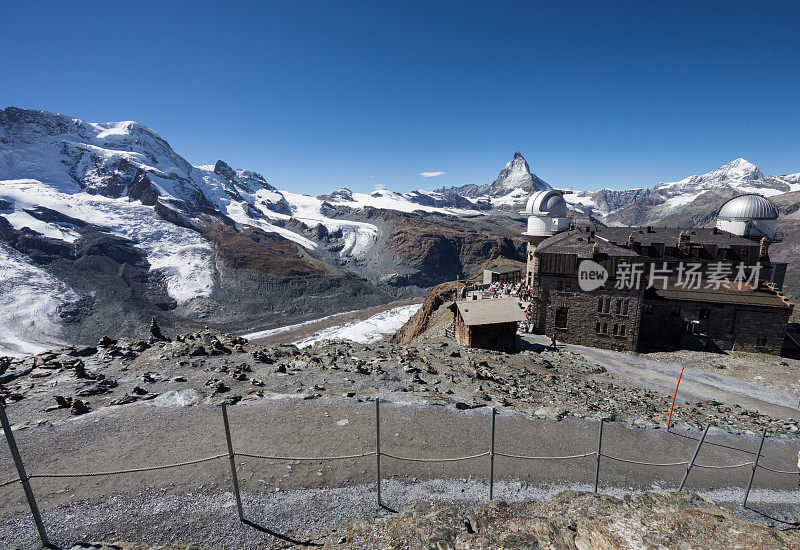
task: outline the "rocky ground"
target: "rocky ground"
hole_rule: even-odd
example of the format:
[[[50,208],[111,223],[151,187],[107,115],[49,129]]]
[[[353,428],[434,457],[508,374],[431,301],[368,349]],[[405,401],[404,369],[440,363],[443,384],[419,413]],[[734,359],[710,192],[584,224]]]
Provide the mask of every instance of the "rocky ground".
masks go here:
[[[540,453],[541,436],[554,440],[547,454],[568,454],[593,445],[596,424],[582,418],[616,421],[609,428],[612,454],[650,459],[653,446],[670,446],[665,461],[686,459],[696,443],[664,431],[671,395],[631,383],[580,351],[552,350],[532,342],[515,355],[466,348],[438,337],[406,344],[329,341],[302,350],[290,344],[260,345],[210,329],[177,336],[164,335],[155,324],[148,340],[102,338],[95,346],[72,346],[22,359],[0,358],[0,390],[26,456],[34,471],[91,471],[180,461],[219,453],[218,425],[190,442],[173,442],[169,449],[146,447],[153,433],[191,434],[198,424],[219,421],[213,404],[230,404],[236,443],[280,453],[336,454],[369,450],[374,442],[370,401],[377,397],[396,404],[387,408],[388,451],[415,456],[466,454],[482,450],[483,436],[459,449],[460,434],[483,419],[488,406],[499,408],[501,448],[524,454]],[[393,519],[363,521],[329,536],[332,524],[340,527],[356,517],[376,518],[369,470],[348,465],[291,464],[253,464],[243,458],[239,464],[249,510],[266,524],[288,533],[301,524],[313,538],[344,547],[386,547],[381,536],[409,536],[411,542],[398,548],[417,548],[424,521],[436,524],[440,548],[536,547],[546,525],[558,548],[628,548],[657,511],[673,510],[682,519],[651,532],[664,547],[681,544],[683,529],[705,529],[704,521],[717,520],[719,547],[752,547],[770,539],[776,548],[799,547],[789,535],[742,523],[697,497],[629,497],[624,501],[578,494],[568,508],[563,500],[545,501],[552,492],[530,494],[549,471],[533,466],[525,475],[507,460],[499,465],[496,494],[515,500],[535,498],[538,502],[479,505],[487,487],[470,479],[481,465],[462,463],[451,473],[415,464],[402,488],[392,489],[401,470],[386,472],[385,498],[402,505],[437,498],[424,483],[444,484],[439,497],[458,504],[418,504]],[[244,548],[281,547],[281,542],[255,529],[240,533],[222,463],[213,462],[183,483],[182,472],[162,471],[142,478],[121,476],[72,483],[36,481],[46,500],[46,522],[61,540],[72,540],[86,532],[168,544],[207,538],[211,547]],[[700,401],[675,407],[683,427],[699,429],[709,421],[730,434],[757,434],[766,425],[774,438],[768,457],[774,467],[782,467],[798,427],[796,420],[776,418],[731,403]],[[604,483],[617,489],[673,486],[681,476],[680,467],[655,477],[609,464],[604,467]],[[12,486],[0,540],[26,540],[18,548],[33,547],[36,538],[17,487]],[[716,479],[714,471],[694,480],[697,488],[731,487],[721,503],[739,500],[742,469]],[[704,452],[704,462],[731,464],[751,457],[722,445],[720,457]],[[551,471],[555,482],[591,474],[588,462]],[[151,520],[124,523],[144,511],[171,528],[158,537]],[[541,432],[518,439],[531,448],[513,448],[524,422],[535,422]],[[759,474],[760,488],[785,492],[783,481]],[[331,426],[321,449],[301,444],[324,433],[320,426]],[[521,538],[512,540],[497,527],[511,524]],[[474,506],[471,530],[464,524],[463,511]],[[756,444],[752,438],[736,442],[746,450]],[[81,530],[73,527],[76,514],[84,518]],[[610,539],[598,539],[601,529],[611,529]],[[795,515],[784,508],[781,522]],[[9,464],[5,464],[4,478],[12,476]],[[309,518],[297,518],[300,508]],[[408,408],[412,404],[437,406]]]
[[[687,548],[730,548],[793,549],[800,548],[800,534],[796,531],[778,531],[756,523],[742,521],[709,500],[688,493],[640,494],[627,496],[622,499],[589,493],[564,492],[554,496],[549,502],[524,501],[510,504],[500,501],[494,501],[471,510],[466,521],[456,505],[438,502],[425,502],[406,509],[397,515],[369,521],[356,522],[325,540],[324,548],[428,548],[443,549],[536,548],[589,550]]]
[[[623,385],[601,365],[575,352],[550,350],[537,344],[515,354],[465,348],[442,338],[405,345],[385,343],[366,345],[345,341],[329,341],[301,350],[292,345],[261,346],[248,344],[246,340],[210,329],[166,339],[155,326],[151,340],[115,340],[103,338],[93,347],[68,347],[23,359],[0,358],[0,397],[13,406],[15,418],[25,418],[28,425],[41,425],[104,407],[114,407],[150,400],[166,404],[228,403],[292,394],[308,399],[331,396],[368,400],[380,395],[402,395],[406,399],[467,409],[490,406],[528,410],[538,416],[559,420],[567,416],[624,421],[638,426],[665,427],[671,396],[643,388]],[[732,433],[758,433],[766,425],[773,435],[791,436],[798,432],[798,420],[776,418],[732,404],[710,400],[676,407],[675,417],[698,429],[709,422]]]
[[[800,402],[800,360],[796,357],[788,357],[736,351],[728,351],[723,354],[688,350],[678,350],[666,352],[656,352],[644,354],[646,358],[658,361],[683,364],[688,368],[696,368],[742,380],[754,382],[762,386],[793,394]]]
[[[710,500],[691,493],[642,493],[618,498],[590,493],[567,491],[555,495],[547,502],[528,500],[510,503],[495,501],[466,508],[450,502],[428,501],[406,507],[397,514],[351,522],[311,545],[340,549],[414,549],[461,550],[494,548],[572,550],[604,550],[680,548],[697,549],[723,548],[800,549],[800,533],[795,529],[777,529],[740,519]],[[201,545],[167,546],[121,542],[109,543],[94,542],[74,545],[70,550],[138,550],[201,549]]]

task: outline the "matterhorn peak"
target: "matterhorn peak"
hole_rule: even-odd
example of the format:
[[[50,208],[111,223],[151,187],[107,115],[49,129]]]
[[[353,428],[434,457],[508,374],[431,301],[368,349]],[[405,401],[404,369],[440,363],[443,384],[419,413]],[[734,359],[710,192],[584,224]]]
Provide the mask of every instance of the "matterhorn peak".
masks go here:
[[[495,197],[507,194],[511,190],[520,189],[531,192],[548,189],[551,187],[532,173],[526,160],[520,152],[516,150],[511,161],[507,163],[496,179],[491,185],[490,195]]]
[[[513,156],[512,160],[506,164],[506,168],[511,168],[515,170],[518,170],[524,173],[530,174],[530,168],[526,160],[520,152],[516,151]]]

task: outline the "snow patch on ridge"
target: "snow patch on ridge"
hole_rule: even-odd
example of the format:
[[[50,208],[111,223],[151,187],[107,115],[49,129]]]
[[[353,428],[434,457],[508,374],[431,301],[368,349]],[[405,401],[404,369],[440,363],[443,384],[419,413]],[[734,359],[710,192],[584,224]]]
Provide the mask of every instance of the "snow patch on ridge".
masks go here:
[[[58,320],[58,307],[65,302],[77,300],[77,294],[42,268],[34,264],[24,256],[4,243],[0,243],[0,334],[0,356],[21,356],[34,354],[62,345]]]
[[[312,196],[293,193],[286,191],[280,191],[292,208],[293,217],[313,227],[318,224],[322,224],[330,231],[342,230],[345,247],[340,251],[340,256],[360,257],[377,241],[379,232],[378,227],[370,223],[345,220],[333,219],[325,216],[322,212],[323,201]]]
[[[125,199],[115,199],[80,192],[74,193],[65,193],[57,186],[34,180],[0,180],[0,195],[20,204],[37,204],[107,229],[114,234],[132,240],[147,253],[152,270],[160,272],[165,276],[168,293],[181,304],[194,298],[210,296],[214,285],[213,249],[210,243],[195,231],[177,226],[164,220],[157,215],[154,208]]]
[[[343,339],[350,340],[361,343],[369,343],[379,341],[392,335],[404,325],[412,315],[418,311],[422,304],[414,304],[407,306],[402,306],[380,313],[361,321],[327,329],[320,331],[308,338],[295,342],[298,347],[302,348],[310,346],[316,342],[324,340]]]

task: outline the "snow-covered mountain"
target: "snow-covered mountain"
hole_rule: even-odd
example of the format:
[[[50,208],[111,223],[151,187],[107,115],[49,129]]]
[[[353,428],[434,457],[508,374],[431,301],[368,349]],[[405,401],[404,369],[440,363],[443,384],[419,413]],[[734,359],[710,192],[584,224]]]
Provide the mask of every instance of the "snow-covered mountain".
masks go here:
[[[231,167],[221,160],[212,165],[192,166],[153,130],[137,122],[93,123],[61,114],[8,107],[0,113],[0,354],[36,351],[59,341],[91,342],[101,330],[114,336],[139,333],[155,313],[163,325],[185,328],[208,323],[227,330],[263,328],[265,324],[300,321],[310,316],[388,301],[405,285],[430,285],[462,273],[465,264],[499,247],[500,253],[515,254],[512,242],[492,223],[482,235],[459,217],[480,216],[483,206],[467,198],[428,191],[355,193],[342,189],[328,196],[316,197],[274,188],[261,174]],[[417,246],[408,239],[429,239],[436,232],[439,239]],[[445,216],[435,225],[422,220],[421,215]]]
[[[531,172],[529,164],[518,150],[492,183],[481,185],[472,184],[456,187],[443,188],[435,191],[446,196],[457,196],[469,198],[475,203],[501,208],[525,203],[530,194],[536,191],[551,189],[550,185]]]
[[[581,191],[565,195],[566,200],[578,210],[610,223],[621,224],[662,223],[666,217],[678,215],[684,218],[692,218],[695,223],[702,223],[715,213],[714,205],[736,194],[755,193],[770,196],[800,190],[800,174],[766,176],[753,164],[741,157],[713,171],[702,175],[693,175],[676,182],[662,182],[651,188],[640,188],[624,190],[605,189],[594,192]]]
[[[345,188],[317,197],[275,188],[259,173],[231,167],[221,159],[212,165],[192,166],[154,131],[136,122],[92,123],[66,115],[10,107],[0,111],[0,355],[26,353],[62,342],[90,343],[102,332],[115,336],[141,334],[154,314],[167,330],[209,325],[228,330],[252,330],[300,322],[315,316],[381,303],[466,274],[488,258],[522,259],[524,220],[515,213],[532,192],[550,188],[517,152],[492,183],[428,191],[396,192],[382,188],[363,194]],[[707,223],[723,200],[738,193],[787,194],[800,190],[800,175],[764,176],[754,165],[739,159],[711,173],[649,188],[572,193],[566,197],[575,210],[608,224],[674,223],[680,225]],[[787,210],[799,201],[787,199]]]

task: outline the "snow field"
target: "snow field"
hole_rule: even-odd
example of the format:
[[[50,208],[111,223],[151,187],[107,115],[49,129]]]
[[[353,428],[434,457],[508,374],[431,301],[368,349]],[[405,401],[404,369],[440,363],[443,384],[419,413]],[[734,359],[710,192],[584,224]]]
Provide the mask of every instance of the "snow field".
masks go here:
[[[0,356],[19,356],[35,354],[64,344],[59,338],[60,330],[58,323],[58,306],[65,302],[77,299],[77,294],[52,276],[44,269],[34,264],[24,256],[4,243],[0,243],[0,324]]]
[[[308,338],[293,343],[301,348],[308,347],[319,341],[337,339],[344,339],[362,343],[369,343],[381,340],[395,333],[409,320],[412,315],[418,311],[422,303],[399,307],[380,313],[361,321],[327,329],[320,331]]]

